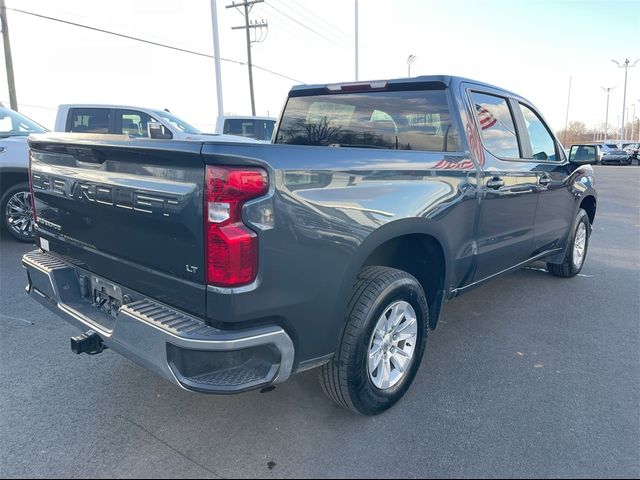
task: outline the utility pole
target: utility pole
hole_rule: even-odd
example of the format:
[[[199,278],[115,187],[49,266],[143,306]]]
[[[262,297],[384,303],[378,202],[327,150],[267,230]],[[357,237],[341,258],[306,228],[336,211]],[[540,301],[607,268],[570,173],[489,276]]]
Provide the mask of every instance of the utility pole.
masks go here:
[[[224,115],[222,86],[221,73],[221,67],[219,43],[218,21],[217,14],[217,7],[216,0],[210,0],[210,4],[212,25],[212,30],[214,53],[214,59],[216,83],[217,103],[218,118],[225,116]]]
[[[359,18],[358,5],[358,0],[355,0],[355,81],[358,81],[359,77],[359,21],[358,16]]]
[[[630,65],[630,61],[627,59],[625,59],[625,63],[621,64],[615,60],[611,61],[617,64],[619,68],[625,68],[625,74],[624,91],[623,95],[622,118],[622,130],[624,131],[625,118],[626,98],[627,81],[628,69],[633,67],[637,64],[640,59],[636,60],[633,64]]]
[[[251,47],[251,38],[250,29],[258,29],[267,28],[268,24],[264,19],[258,22],[251,23],[249,17],[250,9],[256,4],[265,2],[263,0],[245,0],[241,3],[234,3],[231,5],[226,6],[226,8],[237,8],[239,12],[242,6],[244,11],[245,25],[231,28],[235,30],[245,29],[246,33],[247,51],[250,93],[252,114],[251,115],[256,116],[255,105],[254,92],[252,68]],[[262,41],[264,38],[257,40],[254,41]]]
[[[0,19],[2,31],[7,78],[11,109],[17,111],[18,109],[12,58],[9,35],[9,29],[7,20],[5,0],[0,0]]]
[[[608,141],[607,140],[608,130],[608,121],[609,103],[609,99],[610,91],[615,88],[615,86],[613,87],[602,87],[600,88],[607,92],[606,110],[605,123],[604,142]]]
[[[566,117],[565,122],[564,136],[563,143],[565,147],[566,145],[566,141],[568,125],[569,112],[570,100],[571,88],[572,78],[570,75],[567,103]]]

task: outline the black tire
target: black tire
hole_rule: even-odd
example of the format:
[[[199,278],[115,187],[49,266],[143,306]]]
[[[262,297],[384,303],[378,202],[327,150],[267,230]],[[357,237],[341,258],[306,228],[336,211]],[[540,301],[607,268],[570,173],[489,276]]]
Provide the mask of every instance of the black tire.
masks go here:
[[[565,278],[570,278],[576,276],[583,268],[588,250],[591,228],[589,218],[587,213],[584,209],[580,209],[572,227],[572,231],[569,244],[566,249],[563,261],[559,264],[551,263],[547,263],[547,269],[552,275]],[[574,245],[576,241],[576,236],[581,225],[585,225],[586,233],[583,257],[577,267],[574,261]]]
[[[29,184],[25,182],[14,185],[7,190],[0,201],[0,213],[2,216],[2,226],[11,236],[20,241],[25,242],[34,242],[33,224],[30,220],[30,228],[25,229],[17,228],[10,220],[7,210],[7,205],[11,199],[17,195],[24,194],[30,194]],[[31,207],[29,202],[28,209],[29,216],[31,214]]]
[[[320,379],[323,389],[330,399],[342,407],[364,415],[377,415],[388,409],[400,400],[412,383],[419,368],[425,349],[429,318],[427,302],[422,287],[414,277],[403,271],[385,267],[374,266],[364,268],[359,275],[347,308],[346,324],[333,359],[321,368]],[[399,300],[409,303],[416,313],[417,333],[412,361],[399,382],[391,388],[383,390],[376,388],[371,379],[368,370],[368,353],[373,331],[378,321],[388,307]]]

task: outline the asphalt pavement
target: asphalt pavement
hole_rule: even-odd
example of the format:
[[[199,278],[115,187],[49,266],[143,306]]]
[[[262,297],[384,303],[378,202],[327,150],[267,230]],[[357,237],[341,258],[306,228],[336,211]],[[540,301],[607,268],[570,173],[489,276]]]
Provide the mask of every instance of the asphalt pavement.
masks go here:
[[[0,477],[303,477],[640,477],[640,168],[635,167],[597,167],[598,209],[587,260],[581,276],[569,280],[556,278],[540,270],[543,264],[504,277],[448,303],[438,329],[430,336],[423,364],[409,393],[396,407],[378,417],[364,418],[339,408],[324,397],[314,371],[300,374],[268,394],[255,392],[231,397],[215,397],[185,392],[110,351],[94,357],[72,355],[68,339],[79,332],[29,298],[24,292],[25,274],[20,264],[21,255],[32,248],[3,236],[0,242]]]

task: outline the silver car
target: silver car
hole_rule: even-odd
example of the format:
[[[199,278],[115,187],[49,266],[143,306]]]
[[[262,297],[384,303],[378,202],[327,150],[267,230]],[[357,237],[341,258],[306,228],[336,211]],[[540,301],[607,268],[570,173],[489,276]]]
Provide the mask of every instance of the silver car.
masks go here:
[[[34,238],[30,189],[28,181],[29,148],[27,142],[27,137],[32,133],[45,133],[46,129],[19,113],[5,107],[0,106],[0,208],[2,227],[11,235],[20,241],[31,242]]]
[[[619,148],[617,144],[609,143],[598,144],[600,151],[600,163],[603,165],[608,164],[612,164],[629,165],[631,162],[629,154],[623,150]]]

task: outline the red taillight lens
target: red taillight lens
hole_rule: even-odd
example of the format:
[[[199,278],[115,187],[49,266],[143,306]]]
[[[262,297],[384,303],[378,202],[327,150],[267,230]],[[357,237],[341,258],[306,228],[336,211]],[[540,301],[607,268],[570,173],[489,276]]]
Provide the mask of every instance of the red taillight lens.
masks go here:
[[[259,168],[248,168],[207,166],[205,190],[205,243],[207,271],[207,283],[224,287],[235,287],[253,282],[256,278],[258,266],[258,239],[256,234],[242,223],[242,207],[246,201],[264,195],[268,190],[267,172]]]

